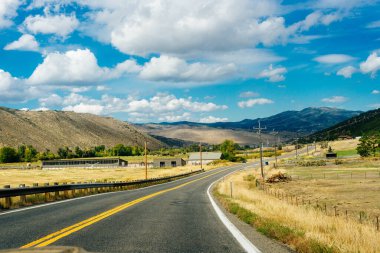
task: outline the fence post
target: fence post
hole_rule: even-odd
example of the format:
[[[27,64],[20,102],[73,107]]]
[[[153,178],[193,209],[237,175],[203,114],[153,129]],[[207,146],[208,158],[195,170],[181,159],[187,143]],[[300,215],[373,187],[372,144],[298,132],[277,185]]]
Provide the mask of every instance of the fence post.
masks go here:
[[[334,211],[336,217],[337,215],[337,206],[334,206]]]
[[[50,193],[49,192],[45,192],[45,202],[48,202],[50,198]],[[44,186],[49,186],[49,183],[45,183]]]
[[[230,183],[230,197],[233,198],[233,185],[231,180]]]
[[[22,206],[23,204],[23,207],[26,203],[26,196],[24,195],[20,195],[20,202]],[[21,184],[20,183],[19,188],[25,188],[25,184]]]
[[[327,206],[325,202],[324,207],[326,216],[327,214]]]
[[[39,194],[35,194],[34,197],[35,195],[35,201],[38,202],[39,200]],[[40,185],[37,183],[33,183],[33,187],[37,187]]]
[[[59,191],[55,191],[55,195],[54,196],[55,200],[58,200],[59,198]],[[58,186],[59,184],[60,183],[56,182],[55,181],[54,186]]]
[[[380,228],[379,225],[379,216],[376,216],[376,226],[378,232]]]
[[[4,208],[7,209],[11,208],[12,204],[12,200],[11,197],[6,197],[5,200],[4,204]],[[12,187],[9,185],[4,185],[4,188],[8,189]]]

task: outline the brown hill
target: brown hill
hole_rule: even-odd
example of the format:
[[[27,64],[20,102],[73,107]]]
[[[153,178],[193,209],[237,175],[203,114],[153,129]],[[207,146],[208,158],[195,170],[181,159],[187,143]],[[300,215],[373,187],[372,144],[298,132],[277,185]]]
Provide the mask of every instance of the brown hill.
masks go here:
[[[110,117],[103,117],[90,114],[56,111],[22,111],[0,107],[0,146],[9,146],[16,147],[21,144],[32,145],[36,148],[41,151],[49,149],[55,152],[58,148],[64,146],[73,147],[78,146],[82,148],[91,147],[98,145],[103,145],[110,147],[118,144],[143,146],[145,140],[148,141],[148,147],[152,149],[156,149],[164,145],[161,142],[144,133],[141,132],[131,125],[125,122],[120,121]]]
[[[204,126],[182,125],[167,125],[155,124],[152,123],[148,124],[143,124],[135,125],[138,129],[142,131],[150,134],[154,136],[162,136],[168,138],[177,139],[199,143],[200,142],[212,144],[219,144],[228,139],[232,140],[237,143],[243,145],[247,144],[250,145],[258,145],[259,141],[258,135],[256,132],[248,131],[240,129],[226,129],[216,128]],[[273,134],[263,133],[262,137],[265,145],[270,144],[268,145],[273,145],[275,141],[275,137]],[[282,141],[287,140],[295,135],[294,134],[285,132],[281,132],[280,136]]]

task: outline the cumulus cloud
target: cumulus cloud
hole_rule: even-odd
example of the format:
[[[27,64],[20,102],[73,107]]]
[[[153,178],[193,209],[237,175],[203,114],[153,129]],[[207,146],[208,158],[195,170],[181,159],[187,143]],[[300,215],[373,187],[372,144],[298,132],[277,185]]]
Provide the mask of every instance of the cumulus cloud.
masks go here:
[[[208,117],[204,117],[199,120],[200,123],[211,123],[220,122],[224,122],[228,121],[228,118],[222,118],[211,116],[206,116]]]
[[[353,73],[357,72],[357,69],[355,67],[351,66],[348,66],[344,67],[337,71],[337,75],[342,76],[346,78],[351,78]]]
[[[378,90],[374,90],[370,93],[373,94],[380,94],[380,91]]]
[[[172,94],[162,93],[158,93],[150,98],[138,99],[132,97],[122,98],[107,95],[103,95],[100,99],[95,99],[76,93],[72,93],[64,97],[54,94],[38,100],[41,107],[57,107],[67,111],[72,111],[82,113],[91,113],[101,115],[105,115],[122,112],[127,113],[131,120],[138,121],[170,121],[187,120],[191,118],[192,113],[201,113],[227,109],[228,107],[224,105],[218,105],[214,103],[209,103],[194,101],[191,97],[183,98],[178,98]]]
[[[304,20],[287,26],[285,18],[278,15],[285,13],[280,0],[211,0],[206,3],[201,0],[195,0],[186,3],[173,0],[158,0],[153,2],[141,1],[134,2],[126,1],[77,1],[79,5],[84,5],[92,10],[88,15],[88,19],[81,30],[101,41],[110,43],[122,52],[127,54],[145,56],[155,53],[182,56],[190,53],[203,54],[208,52],[221,53],[242,50],[254,47],[259,44],[266,46],[286,43],[290,41],[296,41],[306,43],[315,37],[302,35],[302,32],[308,30],[315,25],[328,25],[343,18],[344,14],[330,9],[318,10]]]
[[[266,98],[258,98],[256,99],[251,99],[244,101],[242,101],[238,102],[238,106],[241,108],[247,108],[252,107],[256,105],[258,105],[271,104],[275,102],[271,100]]]
[[[367,74],[367,73],[371,73],[371,77],[375,77],[378,70],[380,70],[380,58],[377,53],[378,52],[372,52],[368,57],[364,63],[363,61],[360,65],[360,68],[361,72]]]
[[[258,97],[260,94],[256,92],[248,91],[244,92],[241,92],[239,96],[239,97],[244,98],[254,97]]]
[[[89,113],[99,115],[103,113],[104,108],[105,107],[101,105],[91,104],[79,103],[79,104],[72,106],[68,106],[61,109],[64,111],[73,111],[79,113]]]
[[[13,24],[12,19],[13,18],[16,16],[17,16],[17,10],[20,5],[21,5],[22,1],[20,0],[1,0],[0,3],[0,29],[3,28],[5,28],[10,26]]]
[[[24,21],[23,25],[24,29],[34,34],[39,34],[37,33],[46,34],[54,34],[61,37],[66,37],[74,31],[78,27],[79,23],[78,19],[73,15],[67,16],[63,14],[53,16],[49,14],[45,16],[38,15],[34,16],[28,16]]]
[[[44,89],[38,89],[35,87],[26,85],[25,80],[14,77],[8,72],[4,71],[5,70],[0,69],[0,101],[5,102],[24,102],[35,98],[39,96],[44,93]]]
[[[27,81],[31,84],[69,84],[84,85],[92,82],[95,83],[100,81],[119,77],[128,73],[134,73],[140,69],[135,60],[127,60],[122,63],[119,63],[115,68],[111,69],[103,67],[103,68],[98,65],[95,55],[88,49],[78,49],[76,50],[71,50],[64,53],[55,52],[47,54],[42,63],[38,65]]]
[[[179,58],[165,55],[161,55],[160,57],[153,57],[149,62],[145,64],[139,76],[144,79],[154,81],[184,82],[213,82],[232,76],[236,71],[236,66],[233,64],[219,64],[191,63],[190,64],[183,60]]]
[[[8,44],[4,47],[4,50],[11,50],[30,51],[34,51],[38,52],[39,50],[39,44],[36,40],[34,36],[29,34],[24,34],[17,40]]]
[[[268,68],[268,69],[263,70],[258,76],[260,78],[268,78],[268,81],[273,82],[279,82],[285,80],[285,78],[284,74],[287,73],[287,69],[285,67],[281,67],[275,68],[271,64]]]
[[[348,62],[353,60],[356,59],[348,55],[342,54],[327,54],[329,55],[324,55],[314,58],[314,61],[325,64],[339,64]]]
[[[348,99],[347,97],[341,96],[333,96],[328,98],[324,98],[320,101],[327,103],[342,103],[347,101]]]

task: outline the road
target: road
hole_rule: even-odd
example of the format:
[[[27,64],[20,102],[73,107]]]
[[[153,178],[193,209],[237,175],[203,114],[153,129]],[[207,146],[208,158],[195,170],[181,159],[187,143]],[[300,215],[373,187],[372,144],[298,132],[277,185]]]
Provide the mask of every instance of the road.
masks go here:
[[[164,184],[136,190],[109,193],[74,199],[21,209],[0,214],[0,249],[27,247],[35,247],[61,245],[77,246],[93,252],[245,252],[241,245],[222,222],[217,215],[207,195],[207,189],[215,181],[234,171],[242,169],[253,164],[241,164],[229,167],[221,168],[190,177]]]

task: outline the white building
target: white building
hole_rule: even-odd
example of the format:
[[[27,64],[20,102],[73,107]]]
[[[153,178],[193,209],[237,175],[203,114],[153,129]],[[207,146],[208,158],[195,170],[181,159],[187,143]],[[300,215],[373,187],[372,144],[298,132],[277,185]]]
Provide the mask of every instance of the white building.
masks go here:
[[[222,152],[202,152],[202,164],[205,165],[217,160],[221,159]],[[189,158],[187,164],[190,165],[200,165],[201,161],[199,152],[191,152],[193,153],[189,153]]]

